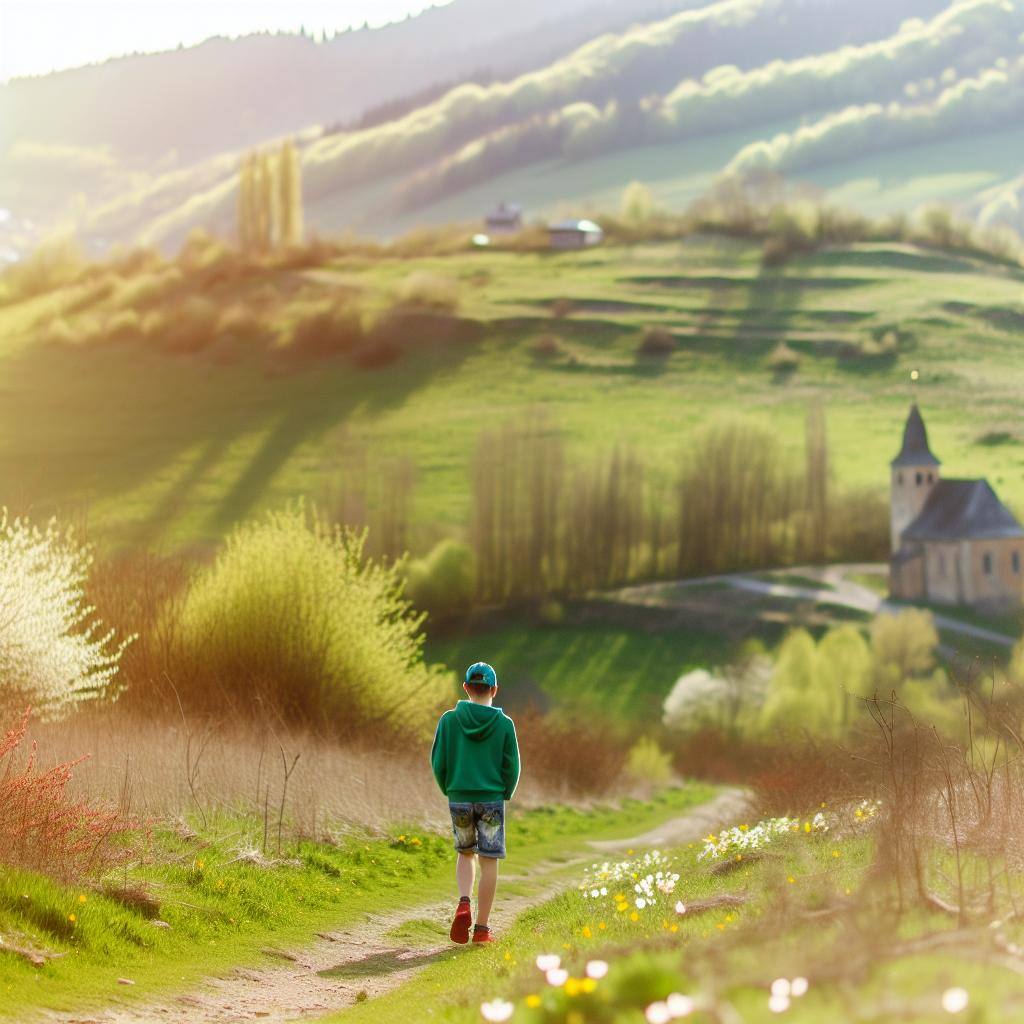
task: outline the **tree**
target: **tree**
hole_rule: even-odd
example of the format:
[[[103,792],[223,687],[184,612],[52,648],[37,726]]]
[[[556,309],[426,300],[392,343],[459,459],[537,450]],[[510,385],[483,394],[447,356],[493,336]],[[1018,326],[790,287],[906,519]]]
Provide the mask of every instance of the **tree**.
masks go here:
[[[818,644],[819,668],[819,684],[824,692],[833,694],[844,726],[851,720],[851,699],[860,696],[869,696],[872,691],[871,652],[859,629],[849,623],[831,628]]]
[[[288,138],[282,145],[278,160],[278,198],[277,209],[279,220],[277,235],[280,244],[288,246],[300,244],[303,236],[303,223],[301,173],[301,167],[294,141]]]
[[[934,667],[934,651],[939,641],[932,614],[925,610],[909,608],[896,614],[881,614],[874,619],[871,628],[873,671],[873,681],[876,689],[883,692],[897,689],[910,679],[928,674]]]
[[[645,185],[638,181],[634,181],[624,190],[621,206],[621,212],[624,219],[635,224],[644,223],[652,219],[654,208],[653,198],[649,188]]]
[[[841,721],[840,702],[822,684],[819,671],[820,659],[813,637],[805,629],[796,629],[787,635],[780,648],[768,695],[761,716],[762,727],[788,733],[806,730],[814,734],[833,735],[837,732]]]

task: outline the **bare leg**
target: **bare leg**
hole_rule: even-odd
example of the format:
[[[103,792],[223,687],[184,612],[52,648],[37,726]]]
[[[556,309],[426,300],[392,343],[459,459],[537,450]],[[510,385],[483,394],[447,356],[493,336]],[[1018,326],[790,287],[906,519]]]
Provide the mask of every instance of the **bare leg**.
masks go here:
[[[476,857],[471,853],[459,853],[457,858],[456,877],[460,897],[471,898],[473,889]]]
[[[498,873],[498,858],[480,856],[479,860],[480,866],[480,874],[476,923],[480,925],[487,925],[496,892]]]

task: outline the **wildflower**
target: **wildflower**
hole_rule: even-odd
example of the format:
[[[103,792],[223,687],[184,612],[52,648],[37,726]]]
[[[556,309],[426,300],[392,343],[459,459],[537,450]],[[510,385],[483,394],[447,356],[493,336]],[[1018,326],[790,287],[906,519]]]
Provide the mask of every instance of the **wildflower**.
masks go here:
[[[509,1020],[513,1013],[515,1006],[511,1003],[501,999],[495,999],[494,1001],[482,1003],[480,1009],[482,1015],[487,1022],[503,1022]]]
[[[945,990],[942,996],[942,1007],[947,1013],[954,1014],[960,1013],[968,1006],[969,1000],[969,996],[967,991],[961,987],[954,987]]]
[[[536,959],[536,965],[539,970],[545,973],[551,970],[557,969],[560,965],[561,961],[559,956],[554,954],[539,955]]]
[[[73,913],[72,913],[68,915],[68,921],[72,923],[76,922],[77,919],[75,914]]]
[[[840,856],[840,851],[836,849],[832,851],[832,857],[835,858],[839,858]]]
[[[541,999],[539,995],[531,994],[525,1000],[527,1007],[532,1008],[538,1008],[541,1004]]]
[[[789,996],[791,991],[791,984],[789,980],[784,978],[777,978],[771,983],[770,991],[773,996]]]
[[[684,915],[687,911],[687,907],[682,901],[678,901],[675,906],[675,911],[677,915]]]
[[[636,923],[639,919],[639,914],[634,910],[630,915],[630,920]]]
[[[600,921],[602,922],[599,922],[598,927],[601,931],[606,929],[606,925],[604,921]]]
[[[596,990],[597,984],[596,980],[592,978],[587,977],[580,980],[579,984],[580,990],[586,994],[589,994]]]
[[[414,837],[410,842],[411,845],[418,846],[422,844],[422,841],[418,837]]]
[[[803,996],[807,993],[809,986],[808,980],[804,977],[793,978],[790,984],[790,994],[794,997],[799,998]]]
[[[648,1024],[667,1024],[671,1019],[671,1014],[667,1003],[663,1001],[659,1001],[648,1005],[645,1011],[645,1016]]]
[[[569,976],[567,971],[563,968],[555,968],[547,971],[545,976],[548,984],[554,987],[560,987],[565,984]]]
[[[644,909],[647,905],[645,899],[641,897],[638,897],[635,902],[636,908],[640,910]]]
[[[589,926],[583,926],[582,933],[583,937],[588,939],[592,937],[592,932]]]
[[[586,976],[592,979],[597,980],[603,979],[608,974],[609,966],[607,962],[602,960],[592,960],[587,963],[585,970]]]
[[[768,1006],[771,1012],[776,1013],[781,1013],[786,1011],[790,1005],[790,998],[786,995],[776,995],[774,994],[769,997]]]
[[[398,842],[403,843],[407,842],[406,841],[406,837],[404,834],[398,836]]]
[[[792,876],[788,876],[786,881],[790,884],[794,884],[796,879]]]
[[[666,1002],[670,1015],[674,1019],[683,1018],[691,1015],[696,1008],[696,1004],[692,998],[676,993],[672,993],[667,997]]]
[[[512,958],[511,953],[507,950],[504,954],[504,959],[509,962]]]
[[[578,995],[581,991],[580,980],[573,977],[566,978],[564,989],[567,996],[572,998]]]
[[[84,894],[80,894],[78,897],[78,902],[81,904],[85,904],[87,901],[87,896]]]

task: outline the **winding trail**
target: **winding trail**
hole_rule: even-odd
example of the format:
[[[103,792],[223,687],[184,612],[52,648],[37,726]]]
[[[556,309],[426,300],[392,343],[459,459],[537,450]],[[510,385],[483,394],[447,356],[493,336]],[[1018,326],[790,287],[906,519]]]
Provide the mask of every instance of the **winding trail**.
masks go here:
[[[322,933],[314,943],[295,949],[277,951],[276,962],[232,970],[222,976],[208,978],[200,988],[150,1004],[117,1005],[89,1014],[49,1014],[42,1019],[55,1024],[231,1024],[261,1020],[273,1024],[318,1016],[391,991],[431,963],[468,953],[473,947],[456,947],[446,940],[435,945],[412,947],[389,935],[404,924],[430,922],[446,933],[454,904],[448,900],[381,915],[366,915],[365,920],[334,932]],[[520,914],[575,884],[574,869],[593,860],[593,853],[612,853],[630,848],[649,849],[690,842],[742,816],[748,803],[741,790],[724,790],[715,799],[640,836],[611,841],[591,841],[576,858],[539,865],[526,876],[506,875],[502,881],[529,888],[528,894],[500,894],[492,917],[497,932],[507,928]]]

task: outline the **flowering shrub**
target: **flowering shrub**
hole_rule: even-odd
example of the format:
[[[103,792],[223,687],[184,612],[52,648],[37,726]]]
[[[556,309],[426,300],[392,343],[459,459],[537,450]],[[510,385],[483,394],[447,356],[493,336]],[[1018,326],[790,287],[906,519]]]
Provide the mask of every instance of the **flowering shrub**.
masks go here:
[[[0,864],[40,871],[64,881],[90,875],[99,876],[116,862],[124,846],[119,840],[136,831],[139,825],[117,810],[90,807],[87,803],[71,801],[66,792],[73,770],[85,757],[42,771],[36,765],[36,744],[32,744],[26,755],[20,751],[28,731],[29,712],[25,711],[20,723],[0,738]]]
[[[113,630],[99,635],[99,621],[89,621],[94,609],[85,603],[84,585],[92,557],[89,549],[76,543],[70,531],[60,529],[53,520],[42,530],[21,519],[10,520],[5,509],[0,516],[0,704],[13,705],[30,703],[46,715],[55,715],[73,703],[101,695],[118,671],[118,663],[132,636],[115,645]]]

